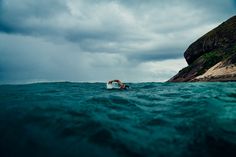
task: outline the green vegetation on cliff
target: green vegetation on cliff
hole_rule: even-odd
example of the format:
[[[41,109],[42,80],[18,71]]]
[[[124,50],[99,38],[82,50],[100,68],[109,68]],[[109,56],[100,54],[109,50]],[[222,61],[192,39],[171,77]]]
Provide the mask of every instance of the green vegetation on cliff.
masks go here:
[[[224,22],[216,28],[211,31],[207,33],[189,46],[187,50],[186,50],[184,54],[185,58],[189,65],[191,64],[200,57],[205,54],[213,51],[221,49],[221,50],[228,51],[228,48],[232,47],[236,42],[236,16],[235,16]]]
[[[216,28],[211,31],[207,33],[192,44],[187,49],[184,54],[185,58],[189,65],[181,70],[180,70],[178,74],[173,77],[168,81],[172,82],[183,82],[190,81],[197,77],[198,76],[203,74],[208,70],[215,65],[220,62],[222,62],[223,66],[226,66],[232,64],[236,64],[236,16],[234,16]]]

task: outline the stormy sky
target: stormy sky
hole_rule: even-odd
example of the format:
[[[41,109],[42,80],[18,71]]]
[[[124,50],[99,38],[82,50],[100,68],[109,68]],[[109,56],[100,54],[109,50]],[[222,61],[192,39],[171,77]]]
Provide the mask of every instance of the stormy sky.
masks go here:
[[[120,79],[128,82],[165,81],[178,72],[179,70],[187,65],[183,55],[188,46],[198,38],[235,14],[236,10],[236,0],[128,0],[19,0],[0,0],[0,83],[26,83],[42,81],[46,81],[103,82],[112,79]]]

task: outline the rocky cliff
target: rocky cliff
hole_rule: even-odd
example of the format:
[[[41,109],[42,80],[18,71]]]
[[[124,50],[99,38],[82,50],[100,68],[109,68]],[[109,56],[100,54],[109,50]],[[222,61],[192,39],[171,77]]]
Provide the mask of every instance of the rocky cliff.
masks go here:
[[[169,82],[180,82],[203,81],[236,81],[236,16],[234,16],[200,38],[188,47],[184,54],[184,56],[188,64],[187,67],[179,71],[179,73],[170,79]]]

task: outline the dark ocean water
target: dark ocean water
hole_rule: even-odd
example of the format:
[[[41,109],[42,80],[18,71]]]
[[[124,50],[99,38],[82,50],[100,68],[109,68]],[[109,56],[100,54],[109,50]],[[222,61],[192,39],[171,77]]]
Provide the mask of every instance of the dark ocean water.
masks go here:
[[[0,85],[0,157],[22,156],[27,157],[60,157],[64,156],[81,157],[134,157],[200,157],[236,157],[236,83],[150,83],[128,84],[133,88],[129,90],[105,90],[105,84],[99,83],[44,83],[24,85]]]

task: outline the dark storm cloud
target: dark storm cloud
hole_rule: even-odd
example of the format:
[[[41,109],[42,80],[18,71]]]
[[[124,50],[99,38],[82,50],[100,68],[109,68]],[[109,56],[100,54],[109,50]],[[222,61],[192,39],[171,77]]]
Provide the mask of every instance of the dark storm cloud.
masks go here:
[[[107,78],[117,78],[133,80],[153,80],[158,78],[163,72],[163,76],[160,80],[168,79],[185,64],[183,57],[184,50],[195,40],[234,14],[236,9],[235,0],[203,0],[199,1],[191,0],[114,0],[42,0],[38,1],[26,0],[17,1],[15,0],[0,0],[0,82],[12,82],[32,80],[66,80],[83,81],[104,80]],[[174,66],[173,68],[167,67],[171,62]],[[154,72],[157,65],[161,65],[156,69],[159,73]]]
[[[43,32],[48,28],[43,27],[45,21],[51,17],[52,17],[56,15],[67,8],[65,4],[62,0],[42,0],[38,1],[26,0],[19,1],[11,0],[1,0],[0,11],[0,28],[3,32],[12,33],[29,34],[33,33],[33,34],[37,31],[39,31],[39,33]],[[36,23],[38,22],[43,22],[41,23]]]
[[[156,40],[146,34],[157,35],[170,32],[182,32],[187,29],[191,29],[207,23],[209,24],[223,20],[232,14],[234,7],[231,7],[229,2],[208,0],[209,1],[195,1],[191,0],[185,1],[176,0],[162,1],[146,0],[148,1],[134,0],[125,1],[123,0],[112,1],[106,0],[95,1],[51,0],[43,0],[39,1],[25,0],[19,2],[14,0],[1,0],[0,21],[0,31],[8,33],[15,33],[28,35],[45,36],[55,38],[61,37],[67,40],[81,44],[85,51],[92,50],[91,45],[101,44],[101,43],[106,44],[108,42],[126,42],[135,41],[138,36],[142,36],[150,40]],[[93,42],[89,45],[84,45],[91,41]],[[106,47],[103,52],[107,51]]]
[[[95,1],[80,1],[83,2],[74,8],[81,12],[81,16],[73,15],[69,7],[68,2],[77,4],[76,1],[56,0],[39,0],[41,1],[24,0],[19,2],[14,0],[1,0],[0,20],[0,24],[3,32],[14,33],[24,33],[28,34],[30,33],[34,34],[41,33],[58,33],[65,30],[56,26],[58,21],[53,21],[52,18],[63,18],[67,16],[78,23],[74,22],[76,24],[84,24],[80,21],[84,21],[98,15],[96,13],[102,10],[98,6],[107,5],[107,7],[103,7],[102,9],[108,9],[113,6],[118,6],[114,9],[118,9],[124,6],[126,10],[130,10],[130,15],[151,15],[155,23],[157,18],[158,25],[154,23],[148,23],[155,26],[162,25],[162,20],[171,21],[180,20],[183,24],[186,19],[179,19],[183,16],[178,17],[178,15],[172,14],[172,10],[173,5],[182,7],[183,6],[189,9],[184,14],[188,15],[191,11],[193,9],[199,10],[199,14],[203,11],[210,14],[203,16],[199,15],[204,20],[209,20],[214,21],[217,19],[222,20],[231,15],[235,11],[235,7],[230,6],[231,2],[235,4],[235,0],[226,2],[224,1],[217,1],[213,0],[201,1],[187,0],[189,1],[177,0],[160,1],[150,0],[145,1],[137,0],[130,0],[126,1],[122,0],[112,1],[105,0]],[[115,19],[109,19],[107,22],[102,19],[97,18],[101,23],[103,28],[98,28],[99,26],[92,27],[94,34],[90,29],[86,29],[86,24],[83,29],[78,25],[78,28],[69,28],[68,33],[66,34],[69,39],[77,41],[78,39],[89,38],[97,38],[100,36],[106,38],[119,34],[118,32],[123,30],[123,25],[115,24],[119,22],[116,16]],[[168,16],[158,17],[158,13],[162,12],[164,12]],[[197,23],[191,22],[192,26]],[[185,29],[182,24],[180,28]],[[81,38],[74,36],[78,34]],[[179,26],[173,25],[176,29]],[[162,28],[158,27],[161,33]],[[113,4],[115,5],[108,5],[107,3]],[[66,25],[67,19],[64,19]],[[154,14],[150,13],[150,9]],[[155,13],[157,13],[156,17],[154,17]],[[142,20],[141,16],[138,20]],[[51,22],[55,22],[53,26]],[[90,13],[86,13],[87,10]],[[109,17],[109,13],[106,18]],[[198,14],[194,15],[198,17]]]

